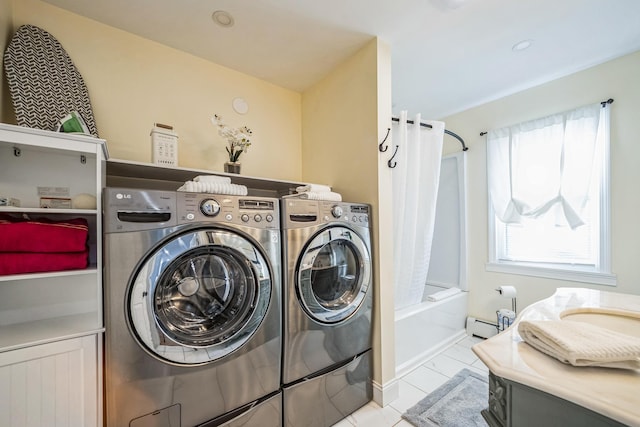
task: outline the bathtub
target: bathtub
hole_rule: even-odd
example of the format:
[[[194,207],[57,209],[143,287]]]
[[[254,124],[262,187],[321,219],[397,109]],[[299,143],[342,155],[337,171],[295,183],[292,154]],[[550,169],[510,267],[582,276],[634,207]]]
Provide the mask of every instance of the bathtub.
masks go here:
[[[436,353],[465,336],[465,326],[467,311],[467,292],[462,291],[445,299],[433,302],[427,299],[428,295],[447,289],[431,285],[426,285],[423,300],[420,304],[395,311],[396,371],[396,378],[399,378],[422,364]]]

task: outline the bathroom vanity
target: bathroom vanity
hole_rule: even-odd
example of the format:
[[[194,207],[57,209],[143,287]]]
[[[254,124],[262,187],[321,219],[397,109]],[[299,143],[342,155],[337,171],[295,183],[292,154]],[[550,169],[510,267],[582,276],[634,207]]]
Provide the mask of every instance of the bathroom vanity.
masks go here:
[[[490,427],[561,427],[640,426],[640,371],[636,370],[592,367],[575,367],[561,362],[533,348],[523,341],[517,330],[519,322],[523,320],[571,320],[589,323],[630,335],[640,336],[640,296],[578,288],[559,288],[553,296],[533,304],[522,311],[512,326],[503,332],[473,347],[473,351],[489,367],[489,404],[483,415]]]

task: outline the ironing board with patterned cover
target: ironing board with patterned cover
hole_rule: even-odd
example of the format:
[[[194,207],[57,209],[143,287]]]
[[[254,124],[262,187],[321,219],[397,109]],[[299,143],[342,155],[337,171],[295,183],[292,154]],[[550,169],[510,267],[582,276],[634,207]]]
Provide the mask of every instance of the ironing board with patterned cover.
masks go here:
[[[93,136],[98,137],[97,130],[88,92],[82,77],[65,50],[53,36],[41,28],[31,25],[22,25],[17,30],[4,53],[4,67],[18,125],[35,128],[55,131],[59,120],[73,111],[78,111]]]

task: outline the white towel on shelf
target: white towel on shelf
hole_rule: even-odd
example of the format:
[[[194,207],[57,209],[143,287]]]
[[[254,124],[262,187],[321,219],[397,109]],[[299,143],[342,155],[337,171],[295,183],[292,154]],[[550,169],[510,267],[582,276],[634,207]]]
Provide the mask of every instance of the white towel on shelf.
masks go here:
[[[629,369],[640,369],[640,338],[620,333],[584,322],[564,320],[550,320],[548,321],[521,321],[518,326],[518,332],[525,342],[534,348],[565,363],[575,366],[594,366]]]
[[[226,183],[206,182],[202,182],[186,181],[177,191],[220,194],[244,196],[248,194],[248,190],[246,186],[242,185]]]
[[[460,293],[462,291],[458,288],[454,287],[453,288],[449,288],[441,291],[436,292],[432,294],[428,295],[426,299],[429,301],[439,301],[453,295]]]
[[[333,192],[329,191],[320,192],[320,191],[316,192],[312,192],[308,191],[282,197],[287,198],[296,198],[312,200],[329,201],[343,201],[340,193]]]
[[[312,192],[331,192],[331,187],[329,186],[318,184],[309,184],[305,185],[296,187],[296,191],[299,193]]]
[[[231,184],[231,178],[229,177],[213,175],[200,175],[193,178],[194,183],[195,182],[220,183]]]

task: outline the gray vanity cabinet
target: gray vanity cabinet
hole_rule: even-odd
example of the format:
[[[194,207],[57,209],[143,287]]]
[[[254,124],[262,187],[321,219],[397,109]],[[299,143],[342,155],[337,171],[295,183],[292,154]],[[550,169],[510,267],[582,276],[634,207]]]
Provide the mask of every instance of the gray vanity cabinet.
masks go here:
[[[489,377],[489,407],[481,412],[489,427],[625,427],[625,425],[576,404],[530,387],[497,376],[490,372]]]

